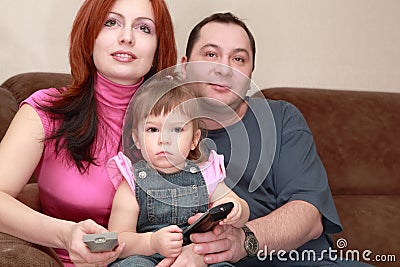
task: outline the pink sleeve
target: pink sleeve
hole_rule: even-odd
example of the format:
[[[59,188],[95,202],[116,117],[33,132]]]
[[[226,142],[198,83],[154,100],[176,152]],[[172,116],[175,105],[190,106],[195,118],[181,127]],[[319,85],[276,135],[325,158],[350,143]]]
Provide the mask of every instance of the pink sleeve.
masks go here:
[[[54,125],[54,121],[51,117],[47,112],[40,108],[40,105],[47,105],[51,102],[57,99],[56,97],[60,95],[60,91],[55,88],[50,88],[46,89],[42,89],[37,91],[33,93],[27,98],[20,103],[19,107],[25,104],[30,105],[38,114],[41,120],[43,125],[46,139],[52,134],[54,129],[58,128],[59,123],[57,121],[57,125]]]
[[[205,162],[200,165],[201,170],[206,183],[209,195],[210,196],[213,194],[218,184],[224,180],[226,176],[225,168],[224,163],[224,156],[216,153],[213,149],[210,152],[209,159]]]
[[[119,152],[119,153],[108,161],[107,166],[107,172],[110,180],[115,188],[116,189],[117,189],[122,181],[123,177],[128,183],[133,193],[135,193],[135,190],[134,175],[132,171],[132,164],[128,157],[127,157],[121,152]]]

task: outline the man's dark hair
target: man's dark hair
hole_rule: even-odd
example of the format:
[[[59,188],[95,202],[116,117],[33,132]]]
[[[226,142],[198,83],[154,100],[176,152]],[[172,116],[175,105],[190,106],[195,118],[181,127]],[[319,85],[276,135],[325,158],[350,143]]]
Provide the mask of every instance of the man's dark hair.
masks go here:
[[[186,50],[186,57],[189,59],[193,49],[194,45],[198,39],[200,31],[202,27],[211,22],[223,23],[228,24],[235,24],[239,26],[244,29],[247,34],[250,41],[250,45],[253,53],[253,64],[252,71],[255,67],[255,52],[256,54],[255,40],[252,34],[249,29],[244,22],[230,12],[225,13],[215,13],[210,16],[205,18],[201,21],[194,27],[190,33],[187,43]]]

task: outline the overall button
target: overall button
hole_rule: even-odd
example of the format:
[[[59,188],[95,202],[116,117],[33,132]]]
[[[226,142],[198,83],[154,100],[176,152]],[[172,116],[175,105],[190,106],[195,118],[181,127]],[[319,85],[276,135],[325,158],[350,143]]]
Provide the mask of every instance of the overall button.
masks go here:
[[[147,175],[145,171],[141,171],[138,173],[139,177],[139,178],[143,179],[147,177]]]
[[[190,167],[189,171],[192,173],[194,173],[198,172],[198,169],[195,167]]]

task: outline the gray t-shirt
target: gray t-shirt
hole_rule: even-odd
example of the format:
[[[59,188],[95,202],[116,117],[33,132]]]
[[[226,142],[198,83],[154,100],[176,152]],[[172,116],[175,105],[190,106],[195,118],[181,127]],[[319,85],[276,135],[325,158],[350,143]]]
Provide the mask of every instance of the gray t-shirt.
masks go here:
[[[208,130],[207,135],[215,144],[217,152],[225,156],[225,161],[227,177],[225,181],[238,195],[247,201],[251,210],[250,219],[261,217],[266,215],[290,201],[297,200],[302,200],[312,204],[319,210],[323,217],[324,234],[318,239],[310,241],[297,250],[312,249],[318,252],[328,248],[331,244],[328,234],[340,232],[342,229],[329,187],[327,175],[318,154],[314,143],[312,134],[303,116],[295,106],[287,102],[252,98],[246,98],[249,107],[242,121],[228,127],[216,130]],[[206,145],[213,146],[210,140]]]

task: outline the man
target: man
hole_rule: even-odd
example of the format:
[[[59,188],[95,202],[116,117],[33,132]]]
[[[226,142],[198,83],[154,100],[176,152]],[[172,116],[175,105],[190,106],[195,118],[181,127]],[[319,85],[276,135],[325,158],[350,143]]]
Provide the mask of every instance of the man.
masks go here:
[[[329,234],[340,232],[342,228],[334,204],[323,165],[319,158],[311,133],[301,113],[292,105],[284,101],[273,101],[245,97],[255,65],[255,41],[247,26],[240,20],[230,13],[218,13],[206,18],[195,26],[189,36],[186,51],[186,56],[182,58],[184,72],[200,98],[204,99],[202,108],[205,113],[204,126],[208,136],[215,144],[219,153],[224,154],[227,174],[226,182],[231,185],[234,191],[248,202],[251,211],[250,220],[244,230],[226,226],[217,226],[212,232],[192,234],[192,251],[199,255],[204,255],[203,260],[207,264],[225,261],[235,262],[235,266],[316,266],[332,265],[336,256],[331,250],[332,243]],[[200,264],[192,264],[194,257],[185,249],[172,266],[203,266]],[[163,262],[160,266],[167,266],[168,259]]]

